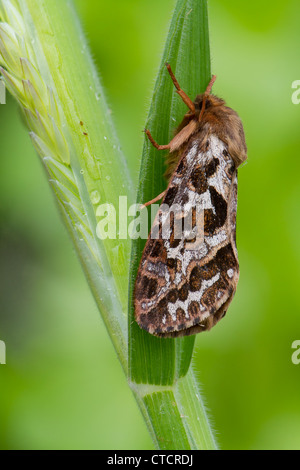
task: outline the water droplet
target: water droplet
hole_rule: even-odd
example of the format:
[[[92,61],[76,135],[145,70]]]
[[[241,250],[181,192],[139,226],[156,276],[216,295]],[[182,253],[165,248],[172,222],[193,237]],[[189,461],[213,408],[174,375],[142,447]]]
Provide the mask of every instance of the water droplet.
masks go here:
[[[100,93],[96,93],[95,96],[97,101],[99,101],[101,97],[101,94]]]
[[[80,173],[83,175],[84,174],[84,170],[82,169],[81,168]]]
[[[106,180],[109,181],[110,181],[111,177],[110,179],[110,176],[106,176]]]
[[[100,200],[100,195],[98,191],[96,190],[95,190],[91,192],[90,197],[93,204],[98,204]]]
[[[107,140],[107,138],[108,137],[104,136],[104,140]]]

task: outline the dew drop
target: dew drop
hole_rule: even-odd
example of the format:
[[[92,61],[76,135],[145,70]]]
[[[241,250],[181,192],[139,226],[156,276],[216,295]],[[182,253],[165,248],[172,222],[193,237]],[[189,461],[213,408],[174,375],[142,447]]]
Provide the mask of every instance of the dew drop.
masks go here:
[[[94,204],[98,204],[100,200],[100,195],[98,191],[97,190],[93,190],[95,191],[92,191],[90,195],[91,201]]]
[[[110,176],[106,176],[106,180],[109,181],[110,181],[111,177],[110,179]]]
[[[83,175],[84,174],[84,170],[82,169],[81,168],[80,173]]]

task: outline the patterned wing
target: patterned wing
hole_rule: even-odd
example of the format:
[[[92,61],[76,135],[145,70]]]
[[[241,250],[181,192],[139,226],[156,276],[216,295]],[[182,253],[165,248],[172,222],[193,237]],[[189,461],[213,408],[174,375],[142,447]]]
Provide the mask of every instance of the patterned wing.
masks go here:
[[[192,334],[209,329],[223,317],[234,295],[239,275],[239,269],[235,238],[237,194],[237,171],[225,144],[215,135],[209,136],[204,152],[196,134],[188,145],[178,166],[172,177],[164,199],[156,217],[142,256],[135,287],[135,311],[136,319],[140,327],[157,336],[180,336]]]

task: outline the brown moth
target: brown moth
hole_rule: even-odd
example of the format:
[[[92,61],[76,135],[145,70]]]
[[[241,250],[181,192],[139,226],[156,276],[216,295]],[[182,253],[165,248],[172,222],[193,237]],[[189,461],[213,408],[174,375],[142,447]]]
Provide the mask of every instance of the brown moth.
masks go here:
[[[247,159],[247,150],[242,123],[237,113],[226,105],[223,100],[211,94],[211,90],[216,77],[213,76],[204,94],[198,95],[193,103],[181,89],[171,69],[170,65],[166,64],[170,75],[178,93],[189,109],[178,129],[175,136],[168,145],[160,145],[155,142],[148,130],[145,131],[150,141],[158,150],[169,149],[167,177],[168,185],[166,191],[145,205],[163,199],[142,255],[135,286],[134,300],[135,306],[135,318],[140,327],[154,335],[164,337],[174,337],[188,335],[208,330],[223,318],[234,295],[239,277],[239,268],[236,244],[237,174],[237,167]],[[183,227],[189,215],[192,226],[189,232],[182,230],[177,237],[176,228]]]

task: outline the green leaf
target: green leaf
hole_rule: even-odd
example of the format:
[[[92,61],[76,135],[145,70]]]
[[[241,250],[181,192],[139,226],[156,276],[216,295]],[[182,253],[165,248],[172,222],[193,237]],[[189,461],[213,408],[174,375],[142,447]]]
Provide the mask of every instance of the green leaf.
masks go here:
[[[192,0],[178,0],[171,23],[159,71],[154,90],[146,127],[150,129],[153,136],[158,143],[166,144],[170,141],[175,129],[182,119],[186,111],[186,107],[176,92],[165,66],[165,62],[169,62],[180,85],[193,100],[200,93],[204,91],[211,77],[207,9],[206,1]],[[173,339],[162,339],[156,338],[141,330],[134,320],[134,313],[132,303],[130,309],[131,314],[129,322],[129,343],[130,349],[129,361],[132,380],[138,383],[148,383],[162,385],[172,384],[176,378],[184,375],[187,371],[190,363],[193,347],[194,337]],[[137,201],[146,202],[154,198],[166,188],[166,182],[163,176],[165,171],[164,154],[154,148],[146,137],[143,152]],[[138,267],[145,241],[140,239],[133,243],[130,300],[133,296],[133,288]]]
[[[24,0],[18,1],[0,0],[0,70],[8,87],[21,105],[31,138],[45,168],[64,220],[73,241],[102,316],[124,369],[127,373],[127,331],[128,275],[130,255],[130,240],[100,239],[97,233],[99,204],[109,203],[114,208],[119,207],[119,195],[127,196],[129,206],[133,201],[133,186],[124,157],[121,152],[102,87],[97,74],[71,0]]]
[[[194,377],[189,369],[195,340],[194,336],[174,339],[164,338],[157,338],[140,329],[134,318],[133,298],[134,284],[145,240],[139,239],[133,242],[130,291],[129,322],[129,369],[131,385],[157,447],[165,449],[191,449],[214,448],[215,444]],[[173,15],[154,91],[146,126],[159,144],[165,144],[170,141],[176,128],[181,121],[187,109],[176,92],[164,63],[169,62],[181,88],[194,100],[197,94],[204,92],[211,76],[207,8],[206,0],[178,0]],[[166,188],[164,154],[156,150],[145,137],[140,174],[137,202],[144,203],[154,198]]]

